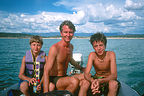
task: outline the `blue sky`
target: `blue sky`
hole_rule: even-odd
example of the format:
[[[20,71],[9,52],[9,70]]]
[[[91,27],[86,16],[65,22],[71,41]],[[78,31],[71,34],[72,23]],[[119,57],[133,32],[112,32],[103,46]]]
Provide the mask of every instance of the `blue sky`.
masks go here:
[[[123,32],[124,34],[128,33],[133,34],[144,34],[144,0],[0,0],[0,32],[4,32],[19,33],[23,32],[32,33],[42,33],[55,32],[59,32],[59,26],[62,21],[66,20],[70,20],[74,23],[76,27],[77,33],[88,33],[103,32],[108,33]]]

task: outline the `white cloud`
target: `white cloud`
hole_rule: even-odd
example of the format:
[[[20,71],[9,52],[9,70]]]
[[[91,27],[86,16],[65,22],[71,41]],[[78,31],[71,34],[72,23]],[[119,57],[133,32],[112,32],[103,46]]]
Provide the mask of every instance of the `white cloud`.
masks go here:
[[[136,13],[129,11],[124,12],[126,11],[122,12],[120,15],[120,18],[117,19],[121,20],[125,20],[123,21],[128,20],[128,21],[131,20],[142,19],[140,17],[135,14]]]
[[[26,14],[7,14],[7,16],[1,16],[1,20],[0,25],[2,25],[0,31],[5,31],[10,30],[7,32],[58,32],[59,31],[58,28],[61,22],[65,20],[70,20],[75,24],[79,24],[84,21],[82,21],[85,15],[83,11],[79,11],[76,13],[70,14],[66,13],[62,13],[48,12],[42,12],[38,14],[34,15]],[[8,30],[7,27],[7,26],[9,26]],[[15,30],[15,29],[19,29],[16,31]]]
[[[125,7],[128,9],[138,9],[136,10],[140,9],[144,9],[144,0],[136,0],[136,2],[135,2],[131,0],[126,0]]]
[[[72,22],[76,24],[81,24],[85,23],[85,16],[86,18],[85,13],[84,11],[78,11],[77,13],[75,12],[73,13],[70,20],[74,21]]]
[[[125,27],[126,26],[133,26],[134,24],[134,22],[122,22],[124,23],[120,23],[120,25]]]
[[[144,10],[142,10],[144,6],[143,0],[139,1],[140,2],[135,2],[131,0],[126,0],[125,5],[120,7],[119,7],[115,4],[107,4],[107,2],[104,3],[96,0],[82,0],[84,1],[78,0],[62,0],[54,4],[57,6],[64,6],[68,8],[70,10],[74,12],[72,13],[66,13],[48,12],[44,11],[34,15],[22,13],[20,14],[14,14],[3,12],[0,11],[0,23],[1,27],[0,28],[0,32],[59,32],[59,26],[62,21],[66,20],[70,20],[76,25],[77,31],[78,32],[85,32],[87,33],[100,31],[101,32],[117,32],[119,31],[124,32],[129,31],[130,27],[133,29],[143,28],[143,22],[142,24],[140,23],[144,21],[144,19],[142,16],[144,12]],[[139,10],[139,14],[138,15],[135,11],[129,10],[133,8]],[[126,28],[128,29],[126,30],[122,30]],[[136,26],[131,26],[134,24]]]
[[[110,27],[104,25],[104,23],[97,23],[97,24],[90,22],[85,23],[84,25],[80,25],[76,26],[77,32],[91,33],[101,32],[105,32],[108,33],[110,29]]]

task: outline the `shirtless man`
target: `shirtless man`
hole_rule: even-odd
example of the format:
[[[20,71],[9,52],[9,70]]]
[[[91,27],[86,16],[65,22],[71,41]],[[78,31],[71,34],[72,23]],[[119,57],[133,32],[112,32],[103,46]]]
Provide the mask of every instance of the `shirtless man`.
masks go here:
[[[72,57],[73,45],[69,42],[72,40],[75,30],[75,26],[71,23],[73,22],[65,20],[60,26],[60,33],[62,37],[61,41],[57,42],[56,44],[52,45],[49,51],[48,57],[48,61],[45,66],[44,73],[44,93],[48,92],[49,90],[48,85],[49,87],[49,82],[53,82],[58,90],[67,90],[74,94],[75,90],[78,88],[79,84],[79,78],[77,78],[73,76],[70,77],[66,75],[69,61],[72,64],[76,65],[77,68],[82,69],[83,69],[82,67],[78,65]]]
[[[90,53],[88,59],[87,67],[86,68],[85,73],[85,77],[91,84],[92,93],[94,94],[98,94],[104,91],[105,89],[103,88],[107,87],[109,91],[108,90],[108,95],[106,96],[116,96],[118,88],[117,74],[116,59],[115,53],[111,51],[105,51],[107,42],[107,40],[103,33],[97,33],[93,35],[92,35],[90,39],[91,45],[92,43],[93,48],[95,51]],[[92,67],[93,65],[96,72],[96,74],[92,77],[91,78],[90,71]]]

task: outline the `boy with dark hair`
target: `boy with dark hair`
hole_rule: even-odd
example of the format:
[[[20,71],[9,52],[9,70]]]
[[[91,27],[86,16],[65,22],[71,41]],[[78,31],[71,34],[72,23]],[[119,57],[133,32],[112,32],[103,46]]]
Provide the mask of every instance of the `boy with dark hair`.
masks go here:
[[[118,88],[117,74],[116,59],[115,53],[112,51],[105,51],[107,42],[106,36],[102,33],[97,33],[95,34],[90,37],[90,41],[93,47],[93,48],[95,51],[90,53],[88,59],[87,67],[86,68],[85,73],[85,77],[91,84],[92,93],[95,94],[100,94],[104,92],[105,93],[106,89],[105,91],[106,86],[108,90],[107,89],[108,93],[107,96],[116,96]],[[96,72],[96,74],[92,77],[91,78],[90,71],[92,67],[93,66]]]

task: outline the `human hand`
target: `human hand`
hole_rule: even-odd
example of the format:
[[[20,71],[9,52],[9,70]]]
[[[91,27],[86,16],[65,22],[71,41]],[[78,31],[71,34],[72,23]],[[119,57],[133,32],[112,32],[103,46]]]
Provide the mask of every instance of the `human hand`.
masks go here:
[[[29,81],[29,86],[32,85],[37,81],[36,78],[31,78]]]
[[[99,88],[99,83],[97,79],[95,79],[94,81],[93,79],[91,86],[92,92],[93,94],[100,93]]]
[[[37,87],[37,91],[40,91],[41,90],[41,86],[40,83]]]

